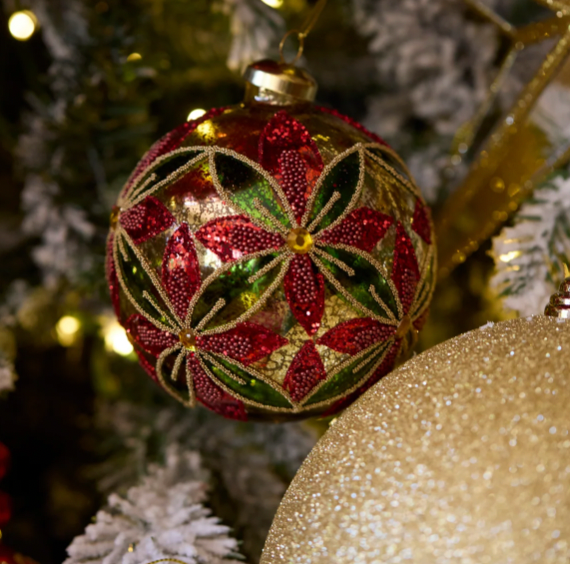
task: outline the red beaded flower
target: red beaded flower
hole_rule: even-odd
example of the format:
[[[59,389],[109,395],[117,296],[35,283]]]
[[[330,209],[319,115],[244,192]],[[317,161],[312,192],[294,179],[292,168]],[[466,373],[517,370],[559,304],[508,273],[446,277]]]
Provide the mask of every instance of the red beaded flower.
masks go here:
[[[212,219],[196,232],[196,238],[225,262],[235,261],[249,255],[276,250],[275,266],[282,260],[287,264],[283,279],[285,295],[293,315],[311,337],[318,331],[324,311],[325,295],[325,281],[320,259],[335,260],[322,248],[327,245],[343,245],[370,252],[383,237],[393,221],[391,217],[365,207],[351,209],[360,192],[363,178],[363,156],[358,145],[324,167],[320,153],[308,130],[284,111],[279,111],[263,130],[259,143],[259,164],[277,181],[265,196],[251,202],[250,213]],[[230,199],[245,211],[246,205],[230,195]]]
[[[125,324],[128,334],[137,346],[136,350],[143,366],[152,377],[164,384],[163,367],[170,360],[169,372],[172,380],[177,380],[184,362],[190,405],[196,399],[212,410],[230,418],[246,420],[246,413],[243,403],[224,390],[206,365],[205,361],[223,370],[223,358],[237,361],[237,368],[250,365],[262,359],[286,344],[287,340],[256,323],[246,322],[235,324],[227,330],[205,329],[211,316],[205,315],[197,325],[192,324],[192,312],[202,282],[198,259],[191,233],[186,224],[180,225],[169,238],[162,261],[161,280],[156,280],[156,275],[133,243],[139,243],[167,229],[174,223],[174,219],[163,205],[153,197],[147,197],[142,203],[122,214],[119,221],[131,241],[124,240],[121,252],[125,254],[129,251],[135,255],[156,290],[155,296],[145,293],[144,298],[160,315],[159,319],[145,311],[130,315]],[[144,352],[156,360],[156,366],[149,362]]]

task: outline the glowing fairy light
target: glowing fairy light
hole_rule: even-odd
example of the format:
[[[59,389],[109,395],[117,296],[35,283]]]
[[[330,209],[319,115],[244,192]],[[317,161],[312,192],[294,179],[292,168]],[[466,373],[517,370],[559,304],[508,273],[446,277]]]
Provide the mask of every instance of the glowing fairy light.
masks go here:
[[[129,356],[134,350],[132,345],[128,338],[127,334],[123,327],[116,321],[111,321],[104,326],[103,330],[105,345],[106,349],[122,356]]]
[[[194,109],[188,114],[187,121],[189,121],[197,119],[203,116],[206,112],[204,109]]]
[[[282,7],[283,3],[283,0],[262,0],[265,4],[273,8],[278,8]]]
[[[142,58],[141,54],[140,54],[136,52],[132,52],[127,58],[127,62],[135,62],[141,60]]]
[[[9,19],[8,26],[10,34],[16,39],[22,41],[28,40],[35,32],[38,26],[38,22],[34,13],[28,10],[14,12]]]
[[[68,347],[73,345],[76,341],[81,328],[79,320],[73,316],[65,315],[57,323],[55,328],[58,341],[62,346]]]

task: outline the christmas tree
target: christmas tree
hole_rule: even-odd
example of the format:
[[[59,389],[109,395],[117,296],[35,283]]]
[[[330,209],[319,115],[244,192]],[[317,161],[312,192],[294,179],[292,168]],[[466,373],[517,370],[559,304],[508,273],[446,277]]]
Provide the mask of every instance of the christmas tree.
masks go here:
[[[352,128],[358,121],[366,158],[389,161],[392,177],[422,191],[409,206],[413,236],[391,216],[346,216],[351,221],[368,221],[377,236],[369,248],[362,237],[360,251],[367,253],[384,237],[411,239],[399,256],[434,244],[422,198],[432,209],[439,253],[439,280],[415,351],[421,351],[490,321],[539,314],[564,278],[564,264],[570,260],[570,104],[567,90],[567,48],[561,39],[570,17],[563,4],[535,0],[330,0],[321,13],[322,3],[310,0],[1,1],[0,175],[0,438],[11,454],[11,467],[0,485],[13,501],[0,497],[0,561],[3,545],[43,563],[149,563],[166,557],[187,563],[257,562],[279,502],[300,465],[328,426],[330,418],[273,424],[225,419],[199,405],[191,410],[177,403],[148,378],[144,378],[133,328],[127,334],[116,318],[105,274],[109,222],[122,225],[130,238],[134,231],[114,207],[125,185],[143,193],[144,169],[132,172],[155,141],[179,126],[193,131],[203,120],[217,118],[205,112],[241,103],[244,98],[243,70],[260,59],[280,60],[280,43],[287,30],[301,29],[309,16],[310,34],[301,38],[304,48],[296,66],[307,69],[318,84],[317,102],[327,120],[347,116]],[[423,309],[405,295],[410,273],[418,272],[413,291],[420,295],[432,255],[411,266],[398,279],[396,258],[389,264],[395,297],[393,331],[366,344],[404,341],[424,322]],[[319,231],[301,218],[293,196],[288,198],[293,215],[298,214],[297,240],[283,250],[300,255],[319,238],[334,245],[345,244],[332,222]],[[176,344],[183,352],[211,340],[202,364],[219,352],[211,336],[195,332]],[[316,176],[328,170],[325,151],[308,143],[302,148]],[[284,386],[295,404],[294,384],[319,363],[308,354],[296,357],[305,363]],[[315,345],[346,353],[337,334],[315,335]],[[283,42],[281,55],[290,62],[298,47],[294,33]],[[406,162],[374,152],[385,141]],[[336,204],[333,195],[314,218],[316,226]],[[196,230],[195,239],[215,256],[217,246]],[[258,160],[266,175],[273,174],[270,157]],[[264,353],[273,355],[285,342],[276,338]],[[288,294],[293,323],[300,305]],[[303,338],[314,333],[306,324],[298,329]],[[223,189],[223,170],[219,160],[216,173]],[[257,332],[252,346],[270,338]],[[342,271],[341,254],[330,259]],[[153,235],[171,228],[176,217]],[[117,243],[116,257],[127,251]],[[216,302],[206,304],[216,316]]]

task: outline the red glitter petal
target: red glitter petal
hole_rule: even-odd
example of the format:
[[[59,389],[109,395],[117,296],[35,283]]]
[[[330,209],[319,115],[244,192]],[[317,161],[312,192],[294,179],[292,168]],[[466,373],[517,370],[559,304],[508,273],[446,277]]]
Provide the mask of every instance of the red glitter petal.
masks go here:
[[[162,282],[178,316],[183,320],[186,316],[190,300],[201,285],[201,277],[198,259],[195,248],[189,229],[186,224],[182,224],[173,234],[168,242],[164,253],[162,267]]]
[[[129,179],[123,193],[127,191],[139,175],[159,157],[178,148],[191,133],[202,123],[207,120],[222,114],[228,108],[226,107],[212,109],[198,119],[185,122],[164,136],[152,145],[152,146],[139,162]]]
[[[8,449],[4,444],[0,442],[0,479],[2,479],[6,474],[8,470],[10,463],[10,453]]]
[[[244,404],[230,395],[215,384],[203,369],[198,360],[194,355],[188,355],[187,358],[188,367],[192,374],[194,387],[197,400],[210,410],[221,415],[226,418],[243,421],[247,421],[247,415]]]
[[[384,237],[388,229],[393,224],[393,219],[389,216],[368,208],[363,207],[355,210],[348,215],[342,222],[332,229],[323,231],[319,238],[324,242],[332,244],[342,244],[352,246],[365,251],[371,252],[379,241]]]
[[[322,361],[313,341],[307,341],[297,354],[291,363],[284,380],[283,387],[290,393],[292,400],[297,402],[303,399],[318,383],[326,378],[326,372]]]
[[[374,319],[368,318],[358,318],[341,323],[330,330],[317,341],[317,344],[326,346],[338,352],[354,355],[376,343],[389,339],[395,333],[395,327],[384,325]]]
[[[0,490],[0,527],[4,527],[10,520],[12,515],[12,502],[10,496],[4,492]],[[0,553],[0,562],[4,562],[2,558]]]
[[[162,331],[156,327],[145,318],[138,314],[133,314],[126,321],[125,326],[128,334],[142,349],[156,358],[166,349],[173,346],[178,342],[178,338],[170,333]]]
[[[313,335],[318,331],[324,311],[325,296],[323,275],[316,269],[308,255],[296,255],[292,260],[284,280],[284,289],[286,298],[294,316],[309,335]]]
[[[332,115],[340,119],[351,126],[357,129],[366,135],[375,142],[383,145],[388,146],[386,142],[375,133],[371,132],[358,122],[355,120],[341,113],[334,109],[327,108],[318,106],[314,106],[314,110],[324,113]]]
[[[157,235],[170,227],[176,221],[170,212],[159,200],[152,196],[149,196],[138,205],[121,213],[119,221],[121,225],[129,235],[135,244],[139,244]]]
[[[303,215],[306,202],[310,195],[312,189],[323,169],[323,162],[317,146],[305,126],[290,116],[284,109],[275,114],[263,130],[259,140],[259,163],[276,178],[282,187],[298,219]]]
[[[397,288],[399,297],[404,310],[404,314],[407,314],[413,302],[416,290],[420,277],[420,273],[414,248],[411,240],[400,221],[398,222],[396,236],[396,242],[392,274],[392,279]]]
[[[424,205],[420,198],[416,199],[414,214],[412,222],[412,228],[426,243],[430,244],[432,243],[431,234],[431,225],[430,210],[428,206]]]
[[[196,238],[207,248],[220,257],[223,262],[227,262],[240,259],[245,255],[272,248],[277,249],[284,245],[283,238],[278,234],[271,233],[255,225],[244,215],[222,217],[211,220],[202,226],[195,234]]]
[[[249,322],[245,322],[226,332],[207,336],[200,336],[197,343],[200,348],[215,353],[227,356],[236,360],[247,366],[269,355],[276,350],[286,345],[288,340],[260,325]]]
[[[113,253],[114,234],[110,233],[107,241],[106,258],[106,276],[112,303],[117,318],[121,319],[120,300],[119,288],[120,286],[116,271]]]
[[[354,392],[336,402],[324,413],[323,417],[334,415],[346,408],[362,395],[382,378],[393,370],[395,361],[400,350],[401,344],[401,340],[396,340],[379,367],[376,370],[363,385]]]

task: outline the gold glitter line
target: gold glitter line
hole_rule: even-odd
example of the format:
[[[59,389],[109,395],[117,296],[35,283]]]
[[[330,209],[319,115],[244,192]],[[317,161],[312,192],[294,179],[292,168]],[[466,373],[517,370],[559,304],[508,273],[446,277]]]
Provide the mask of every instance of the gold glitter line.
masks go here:
[[[191,327],[191,320],[195,307],[197,303],[211,283],[216,281],[220,276],[235,266],[251,260],[275,253],[276,249],[266,249],[264,250],[255,252],[244,256],[237,260],[227,262],[223,264],[206,278],[201,285],[190,301],[187,312],[184,325],[186,327]]]
[[[362,250],[355,247],[343,244],[329,244],[326,246],[352,253],[369,262],[380,274],[390,289],[398,311],[398,315],[401,319],[404,315],[403,311],[403,307],[400,300],[397,289],[390,277],[388,275],[387,271],[384,266],[380,263],[370,254]],[[373,318],[378,319],[377,314]]]
[[[272,224],[273,228],[277,230],[280,234],[285,235],[289,234],[287,228],[276,219],[262,203],[259,198],[255,198],[253,201],[254,206],[260,214]]]
[[[149,196],[163,188],[172,184],[177,180],[182,177],[197,163],[206,158],[206,153],[202,153],[189,161],[177,169],[164,179],[144,192],[139,194],[136,198],[135,197],[130,205],[132,208]]]
[[[174,364],[171,375],[171,379],[172,381],[176,381],[178,377],[178,373],[180,369],[180,367],[186,355],[186,352],[183,348],[178,355]]]
[[[351,268],[345,263],[339,259],[331,255],[322,249],[315,246],[309,254],[311,255],[315,253],[336,265],[339,268],[348,274],[350,277],[355,276],[355,271]]]
[[[137,312],[153,325],[164,332],[173,333],[172,328],[151,317],[139,304],[132,295],[125,281],[118,257],[119,249],[119,236],[116,235],[113,247],[113,259],[115,263],[115,270],[121,289],[129,301],[135,308]],[[124,262],[129,262],[126,258]]]
[[[377,293],[372,283],[369,288],[369,292],[370,292],[373,298],[378,304],[381,307],[387,312],[389,317],[392,321],[391,325],[397,325],[399,322],[391,310],[384,302]],[[403,315],[403,310],[402,313]]]
[[[407,192],[411,194],[415,198],[420,197],[420,192],[416,185],[401,175],[392,167],[387,163],[372,152],[367,151],[366,154],[369,158],[375,162],[382,168],[387,172],[405,188]]]
[[[347,292],[341,284],[337,280],[326,266],[315,256],[311,258],[321,272],[333,286],[355,309],[374,319],[386,321],[390,321],[382,317],[377,315],[355,299],[351,294]]]
[[[131,203],[137,193],[144,191],[148,185],[155,181],[157,177],[156,173],[151,173],[145,181],[141,183],[140,187],[136,187],[134,190],[130,190],[124,199],[120,198],[119,202],[121,210],[126,209],[132,207]]]
[[[168,296],[164,290],[161,283],[152,267],[148,263],[145,257],[135,245],[125,230],[121,228],[120,231],[125,240],[139,261],[143,269],[151,281],[154,287],[174,318],[176,325],[179,330],[183,328],[182,322],[179,318]]]
[[[204,316],[195,329],[196,332],[201,331],[206,324],[226,305],[226,300],[223,298],[219,298],[210,311]]]
[[[324,167],[307,202],[305,212],[301,221],[301,225],[306,225],[309,219],[313,209],[315,201],[327,176],[329,175],[333,168],[343,160],[357,151],[359,155],[360,174],[352,197],[344,212],[332,224],[328,226],[329,229],[338,224],[351,211],[353,206],[360,196],[364,179],[364,166],[362,152],[362,143],[357,143],[352,147],[337,156],[329,163]]]
[[[434,244],[430,245],[423,262],[421,269],[421,273],[420,280],[416,289],[416,294],[412,303],[410,310],[414,312],[412,315],[412,320],[414,321],[422,314],[425,309],[424,305],[429,305],[435,288],[435,279],[437,267],[436,264],[436,258],[437,250]],[[431,284],[428,280],[428,273],[431,264],[432,265]],[[426,287],[427,289],[427,296],[424,297],[423,293],[420,293],[420,287],[423,292]]]
[[[280,206],[289,220],[291,225],[296,225],[296,219],[288,201],[279,184],[271,175],[257,163],[238,153],[229,149],[208,147],[209,158],[210,174],[214,185],[219,194],[226,203],[230,203],[232,207],[241,213],[245,213],[255,224],[260,225],[253,217],[232,200],[232,194],[225,189],[220,182],[215,163],[215,156],[217,153],[232,157],[253,169],[265,179],[273,189],[277,197],[277,202]]]
[[[266,378],[255,372],[247,369],[237,363],[235,364],[241,367],[253,376],[271,387],[281,395],[285,399],[291,403],[291,407],[280,407],[263,404],[239,394],[230,388],[222,381],[213,376],[208,368],[203,363],[202,359],[200,359],[203,368],[214,383],[235,399],[240,401],[247,405],[278,413],[290,413],[297,410],[295,409],[296,405],[290,398],[287,392],[274,381]],[[211,360],[213,364],[219,368],[218,363],[212,358]]]
[[[157,377],[163,388],[168,393],[187,407],[193,407],[190,402],[184,399],[183,392],[173,389],[167,381],[166,381],[162,372],[162,367],[165,361],[168,356],[182,347],[182,343],[177,343],[177,344],[163,351],[158,357],[156,365],[156,371]]]
[[[405,161],[401,158],[399,154],[390,147],[385,145],[381,145],[376,143],[372,143],[370,144],[365,144],[364,147],[366,149],[376,149],[383,153],[387,154],[397,162],[403,170],[407,177],[403,177],[396,171],[397,175],[414,185],[416,184],[414,178]]]
[[[332,208],[337,201],[341,198],[341,194],[337,191],[334,191],[329,200],[321,210],[311,224],[306,228],[308,232],[312,233],[313,231],[318,225],[324,217]]]
[[[195,388],[193,380],[194,380],[192,372],[188,362],[188,360],[185,365],[186,381],[189,399],[188,398],[188,403],[189,407],[194,408],[197,402],[196,399],[196,395]]]
[[[371,347],[371,352],[375,351],[380,348],[384,345],[387,347],[391,345],[394,341],[396,337],[392,336],[386,341],[380,341]],[[353,369],[353,374],[357,373],[367,365],[374,361],[372,353],[369,358],[364,359],[358,366]]]
[[[274,280],[263,293],[261,297],[253,306],[232,322],[203,332],[204,335],[217,334],[231,330],[241,323],[247,320],[263,307],[273,293],[282,282],[286,274],[291,259],[287,258],[283,261],[287,264],[282,264],[281,269],[279,273]]]
[[[289,255],[283,251],[278,254],[278,256],[266,265],[255,274],[249,277],[247,281],[250,285],[254,283],[266,274],[276,266]]]
[[[370,378],[379,367],[385,359],[391,348],[388,345],[378,358],[369,372],[350,388],[339,394],[323,401],[309,405],[303,405],[306,411],[318,409],[334,404],[335,402],[348,396],[362,387]],[[315,394],[311,391],[310,398]]]
[[[142,297],[147,300],[150,304],[157,312],[160,315],[168,321],[171,328],[171,332],[176,333],[179,329],[176,324],[160,307],[156,302],[152,296],[145,290],[142,292]]]
[[[131,194],[138,190],[140,184],[146,175],[152,173],[166,162],[180,155],[188,153],[198,152],[205,153],[207,147],[201,146],[197,146],[189,148],[185,147],[174,150],[159,157],[149,164],[149,166],[139,173],[139,175],[131,182],[131,176],[126,182],[125,186],[131,183],[129,190],[125,195],[125,199],[130,198]]]
[[[212,358],[210,351],[201,350],[199,357],[202,357],[208,360],[213,364],[225,374],[233,380],[239,384],[243,386],[247,385],[247,381],[242,378],[242,377],[235,374],[230,371],[222,365],[217,362],[213,356]],[[224,357],[225,360],[232,362],[231,357],[223,355],[219,355]]]

